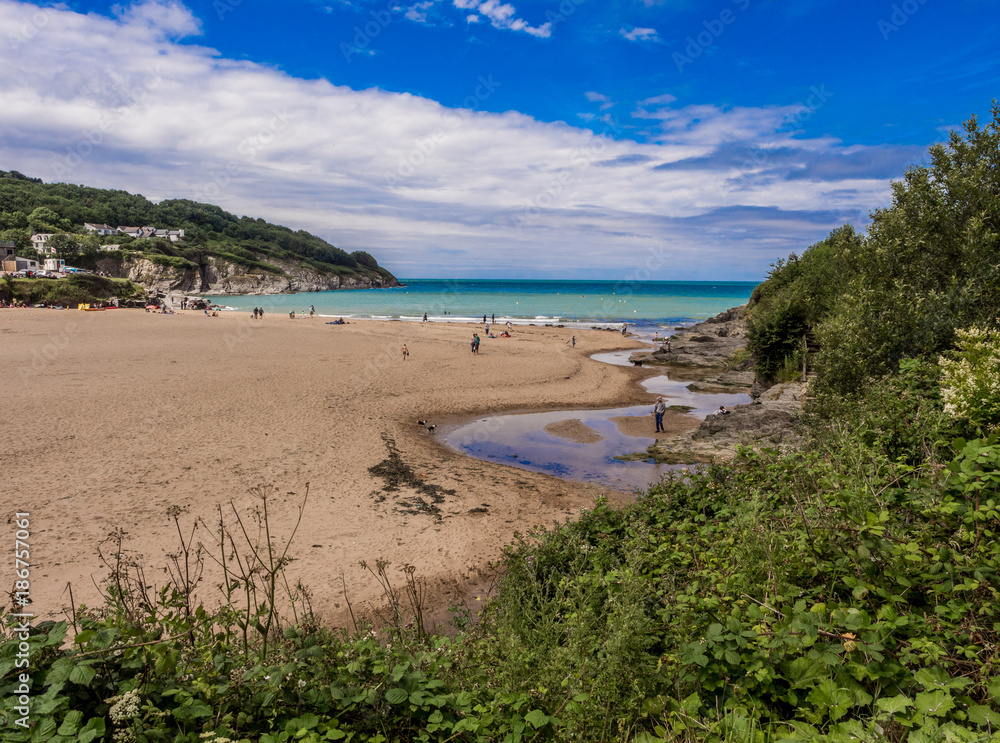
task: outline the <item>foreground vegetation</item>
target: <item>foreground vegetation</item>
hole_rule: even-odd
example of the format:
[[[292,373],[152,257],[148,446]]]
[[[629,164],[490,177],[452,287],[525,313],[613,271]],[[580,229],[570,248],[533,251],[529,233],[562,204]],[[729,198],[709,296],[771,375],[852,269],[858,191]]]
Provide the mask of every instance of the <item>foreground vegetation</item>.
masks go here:
[[[305,596],[283,580],[288,551],[273,535],[248,550],[235,527],[225,537],[228,556],[227,605],[215,611],[191,604],[191,544],[175,553],[172,584],[155,594],[120,544],[109,546],[108,606],[75,613],[70,643],[67,622],[41,624],[31,629],[27,682],[32,694],[31,731],[16,728],[19,638],[12,633],[0,649],[5,740],[266,741],[385,740],[972,741],[1000,739],[1000,549],[1000,447],[995,438],[957,439],[924,448],[950,426],[940,396],[927,395],[925,368],[877,384],[879,402],[832,426],[803,454],[746,453],[739,462],[663,481],[626,510],[599,505],[574,523],[523,538],[506,550],[504,578],[479,620],[450,638],[425,634],[419,616],[420,578],[379,563],[370,569],[388,589],[382,632],[326,630],[311,621]],[[296,612],[280,622],[274,610],[280,593]]]
[[[387,594],[377,629],[360,619],[352,632],[317,627],[308,609],[308,594],[283,577],[293,549],[267,529],[268,488],[257,489],[259,534],[246,514],[220,514],[213,554],[225,574],[223,607],[212,610],[193,601],[200,556],[175,512],[181,546],[171,559],[169,584],[157,593],[119,540],[108,545],[107,604],[71,613],[69,622],[37,624],[23,641],[11,616],[0,652],[3,740],[62,741],[507,741],[876,741],[917,743],[1000,740],[1000,390],[1000,325],[991,291],[976,278],[999,264],[996,174],[1000,116],[983,132],[973,123],[945,149],[933,151],[935,169],[911,172],[867,237],[844,228],[802,256],[780,264],[755,295],[750,337],[762,377],[797,367],[808,334],[820,336],[818,398],[809,415],[809,445],[796,455],[746,451],[731,465],[706,467],[661,481],[624,510],[601,503],[572,523],[521,537],[505,550],[499,587],[477,619],[459,610],[452,636],[427,634],[423,625],[419,575],[378,562],[368,568]],[[890,259],[880,237],[889,223],[905,231],[907,214],[921,221],[923,251],[943,250],[961,261],[920,254],[925,266],[934,264],[933,281]],[[29,730],[16,725],[21,684],[33,694]],[[938,196],[913,209],[914,191]],[[879,326],[867,335],[852,312]],[[26,642],[30,668],[16,666]]]
[[[124,261],[131,252],[160,264],[182,269],[196,269],[214,258],[234,263],[254,272],[284,274],[283,269],[275,263],[291,263],[312,269],[320,273],[362,277],[392,285],[396,279],[365,251],[346,252],[303,230],[296,231],[249,217],[237,217],[216,206],[183,199],[168,199],[155,204],[142,196],[119,191],[60,183],[47,184],[14,171],[0,171],[0,241],[14,241],[21,256],[35,253],[29,237],[36,233],[54,233],[47,245],[73,266],[94,270],[98,259]],[[176,244],[164,239],[138,239],[120,235],[99,237],[84,230],[84,223],[185,230],[185,237]],[[121,251],[99,251],[100,244],[120,244]]]

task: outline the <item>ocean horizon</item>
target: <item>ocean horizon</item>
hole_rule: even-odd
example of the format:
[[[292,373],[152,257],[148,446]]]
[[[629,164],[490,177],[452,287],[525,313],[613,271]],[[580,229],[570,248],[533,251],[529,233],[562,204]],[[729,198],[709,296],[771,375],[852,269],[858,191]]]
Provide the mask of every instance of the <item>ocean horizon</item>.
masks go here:
[[[401,287],[266,295],[214,296],[213,300],[230,309],[250,312],[257,306],[269,313],[307,313],[312,305],[319,316],[402,321],[422,321],[425,313],[429,322],[482,322],[484,315],[491,321],[516,324],[559,324],[569,327],[610,327],[624,322],[637,329],[661,329],[706,319],[735,306],[746,303],[758,282],[736,281],[639,281],[451,279],[400,279]]]

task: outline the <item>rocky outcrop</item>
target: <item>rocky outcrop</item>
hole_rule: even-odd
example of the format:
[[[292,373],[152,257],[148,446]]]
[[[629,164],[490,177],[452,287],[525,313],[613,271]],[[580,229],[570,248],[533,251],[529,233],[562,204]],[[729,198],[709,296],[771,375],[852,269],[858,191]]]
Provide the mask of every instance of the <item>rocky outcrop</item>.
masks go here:
[[[678,328],[679,332],[651,354],[637,354],[632,357],[644,366],[655,365],[689,368],[728,368],[735,354],[746,346],[745,305],[727,311],[715,317],[690,327]]]
[[[751,370],[735,370],[718,373],[693,382],[686,387],[690,390],[695,392],[712,393],[746,392],[755,384],[755,373]]]
[[[238,264],[212,257],[207,264],[196,267],[178,267],[156,263],[144,257],[131,257],[122,262],[107,259],[98,261],[97,270],[119,278],[126,278],[145,287],[152,294],[216,295],[271,294],[398,286],[398,282],[374,274],[350,273],[325,273],[299,264],[270,260],[269,264],[280,270],[281,274],[247,268]]]
[[[793,450],[803,443],[800,427],[802,408],[808,385],[796,382],[776,385],[763,393],[755,403],[733,407],[728,414],[709,414],[698,428],[691,432],[659,440],[649,448],[649,455],[657,461],[671,463],[703,463],[727,461],[733,459],[739,446],[774,448],[784,451]]]

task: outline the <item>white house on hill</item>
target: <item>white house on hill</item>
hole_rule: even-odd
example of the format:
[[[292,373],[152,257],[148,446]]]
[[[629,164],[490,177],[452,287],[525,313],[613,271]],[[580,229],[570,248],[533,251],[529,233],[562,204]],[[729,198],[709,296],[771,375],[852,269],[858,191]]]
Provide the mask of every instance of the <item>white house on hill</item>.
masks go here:
[[[100,224],[84,223],[84,229],[89,232],[95,233],[101,236],[114,235],[119,234],[119,230],[106,224]]]
[[[38,252],[46,251],[47,247],[46,246],[47,241],[57,233],[38,233],[31,236],[32,247]]]

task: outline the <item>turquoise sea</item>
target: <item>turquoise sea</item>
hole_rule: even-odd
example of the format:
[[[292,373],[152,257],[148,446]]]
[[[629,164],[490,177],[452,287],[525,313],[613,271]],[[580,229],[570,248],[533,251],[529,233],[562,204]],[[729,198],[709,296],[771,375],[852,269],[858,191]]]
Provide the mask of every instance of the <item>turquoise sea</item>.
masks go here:
[[[421,321],[425,312],[431,321],[481,322],[484,315],[501,323],[510,320],[513,324],[563,324],[569,327],[619,325],[625,321],[637,331],[657,329],[707,318],[747,301],[757,282],[682,282],[399,279],[404,286],[396,288],[217,298],[218,302],[233,309],[248,312],[257,306],[274,313],[307,312],[312,305],[318,315],[334,317]]]

